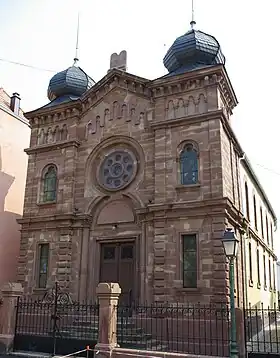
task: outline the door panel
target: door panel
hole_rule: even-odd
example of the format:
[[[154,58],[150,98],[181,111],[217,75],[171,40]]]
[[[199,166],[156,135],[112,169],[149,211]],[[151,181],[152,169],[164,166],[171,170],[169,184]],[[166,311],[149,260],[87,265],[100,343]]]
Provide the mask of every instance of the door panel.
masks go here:
[[[115,245],[102,245],[101,254],[101,261],[100,278],[100,282],[118,282],[118,253],[117,246]]]
[[[100,273],[100,282],[116,282],[120,285],[122,292],[120,298],[120,304],[130,304],[134,300],[135,274],[135,244],[132,242],[123,242],[125,243],[102,244],[101,248]]]

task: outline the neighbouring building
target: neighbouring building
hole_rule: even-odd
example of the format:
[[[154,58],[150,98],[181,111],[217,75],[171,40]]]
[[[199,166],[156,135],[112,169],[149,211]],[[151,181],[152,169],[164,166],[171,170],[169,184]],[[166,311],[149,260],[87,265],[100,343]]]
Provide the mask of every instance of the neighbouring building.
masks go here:
[[[20,226],[16,221],[21,217],[23,210],[24,196],[28,158],[24,150],[29,145],[30,135],[30,129],[28,121],[24,118],[23,113],[20,107],[20,96],[15,92],[11,97],[5,92],[3,88],[0,88],[0,286],[5,282],[10,281],[14,282],[16,279],[16,271],[19,253],[20,241]]]
[[[31,142],[27,151],[29,158],[22,229],[20,255],[18,267],[18,281],[22,283],[26,294],[40,295],[57,282],[77,300],[94,299],[96,285],[101,281],[118,282],[122,289],[122,301],[200,302],[204,303],[225,301],[229,292],[228,267],[221,241],[224,230],[228,227],[233,227],[240,242],[236,274],[236,296],[239,306],[250,301],[254,305],[260,301],[271,302],[275,296],[275,256],[272,245],[276,218],[269,202],[232,129],[231,118],[237,99],[225,68],[225,58],[218,42],[213,36],[192,29],[176,40],[162,60],[169,73],[152,81],[126,72],[126,51],[111,56],[111,69],[97,84],[76,64],[55,75],[50,81],[48,91],[49,104],[26,114],[31,126]],[[256,230],[253,201],[257,212],[258,222]]]

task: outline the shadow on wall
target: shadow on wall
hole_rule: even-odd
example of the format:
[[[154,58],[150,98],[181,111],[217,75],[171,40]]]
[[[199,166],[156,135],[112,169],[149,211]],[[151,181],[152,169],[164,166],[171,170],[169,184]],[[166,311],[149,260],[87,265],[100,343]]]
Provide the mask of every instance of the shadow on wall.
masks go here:
[[[21,217],[18,213],[9,212],[4,210],[5,206],[5,199],[15,179],[16,178],[2,171],[2,165],[1,146],[0,149],[0,288],[4,282],[12,281],[13,283],[16,279],[16,274],[17,262],[19,253],[20,241],[20,227],[16,220]]]

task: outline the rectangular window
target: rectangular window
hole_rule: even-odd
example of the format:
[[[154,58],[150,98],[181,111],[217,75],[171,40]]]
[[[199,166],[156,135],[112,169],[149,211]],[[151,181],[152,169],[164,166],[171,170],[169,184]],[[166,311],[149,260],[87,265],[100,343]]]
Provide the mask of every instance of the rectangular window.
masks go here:
[[[267,244],[269,245],[270,244],[269,231],[268,220],[266,215],[266,226],[267,240]]]
[[[269,264],[269,289],[272,289],[272,279],[271,266],[271,262],[270,257],[268,262]]]
[[[263,220],[263,216],[262,207],[260,207],[260,215],[261,227],[261,231],[262,239],[264,239],[264,231]]]
[[[267,285],[267,281],[266,268],[266,258],[264,253],[263,258],[263,270],[264,278],[263,276],[264,280],[264,286],[266,289]]]
[[[183,287],[186,288],[196,288],[197,286],[197,240],[196,235],[182,235],[182,247],[183,265],[182,269],[183,273]]]
[[[254,218],[255,230],[258,230],[258,226],[257,215],[256,200],[255,195],[253,197],[254,213]]]
[[[259,254],[259,250],[258,248],[256,252],[257,256],[257,275],[258,285],[260,285],[260,259]]]
[[[272,250],[274,248],[273,235],[273,226],[271,222],[270,224],[270,228],[271,242]]]
[[[274,259],[272,263],[273,267],[272,265],[273,271],[273,290],[276,291],[276,284],[275,269],[275,264]]]
[[[39,254],[38,281],[38,287],[41,288],[46,288],[47,282],[48,271],[49,253],[49,244],[40,244],[39,247]]]
[[[251,244],[249,241],[249,279],[251,283],[253,281],[252,272],[252,255]]]

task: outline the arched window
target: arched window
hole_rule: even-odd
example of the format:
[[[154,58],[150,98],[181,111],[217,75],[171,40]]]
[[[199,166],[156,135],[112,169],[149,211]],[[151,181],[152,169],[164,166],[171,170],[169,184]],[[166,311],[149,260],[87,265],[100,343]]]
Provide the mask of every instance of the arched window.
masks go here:
[[[192,143],[187,143],[180,154],[180,180],[182,185],[189,185],[198,183],[198,153],[196,149]]]
[[[246,212],[246,216],[249,221],[250,221],[250,210],[249,199],[248,186],[246,181],[245,183],[245,196]]]
[[[44,175],[43,176],[43,190],[42,201],[45,202],[52,202],[56,200],[57,184],[57,171],[55,166],[51,164],[46,170]]]

